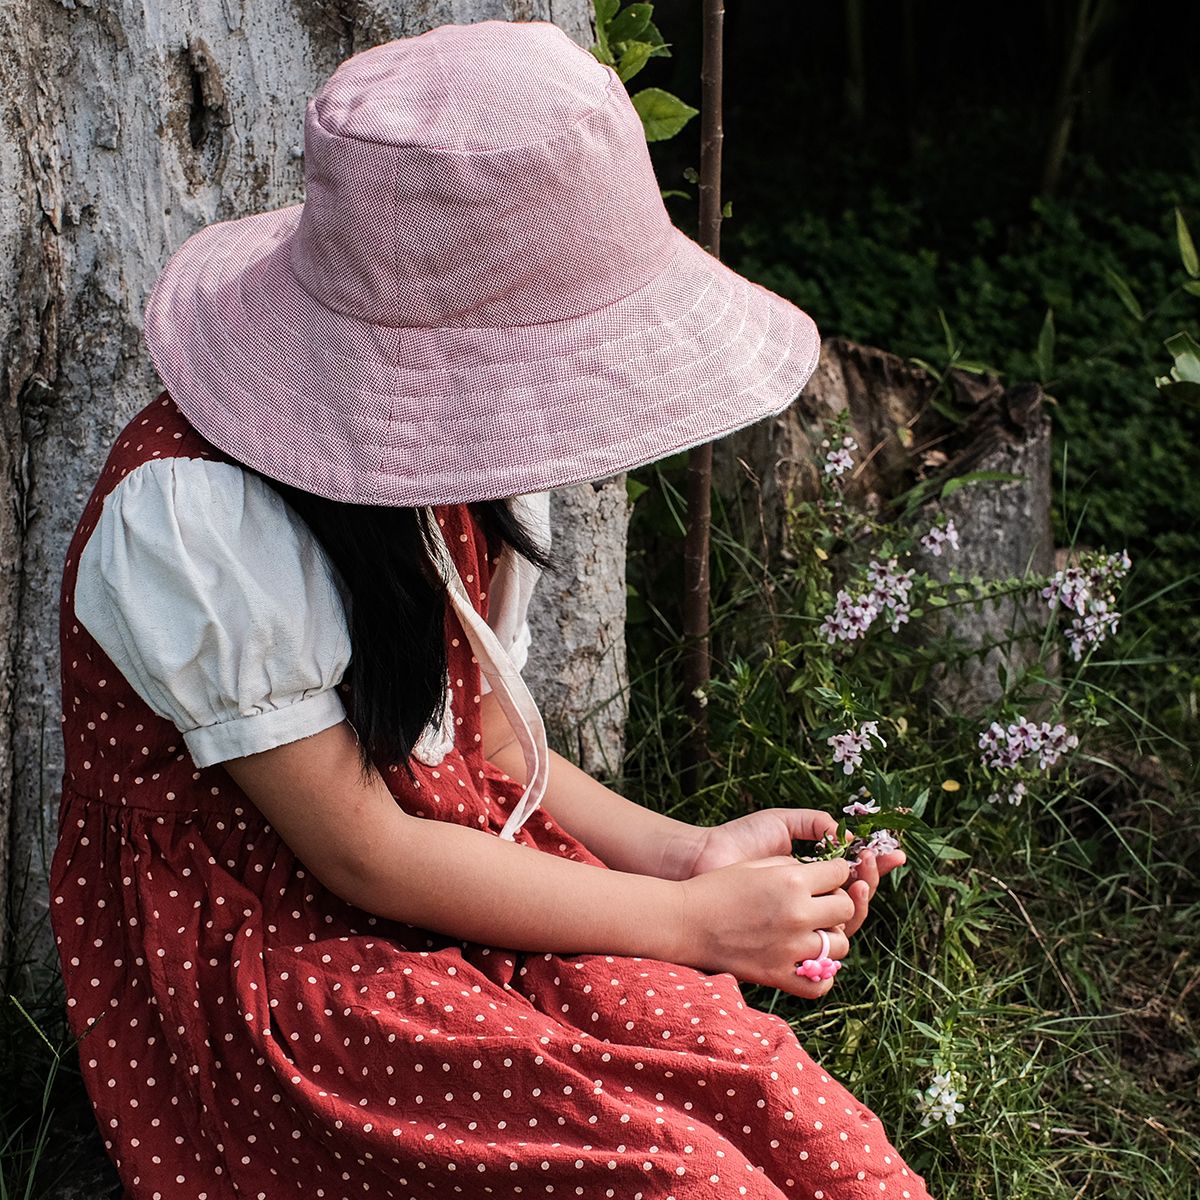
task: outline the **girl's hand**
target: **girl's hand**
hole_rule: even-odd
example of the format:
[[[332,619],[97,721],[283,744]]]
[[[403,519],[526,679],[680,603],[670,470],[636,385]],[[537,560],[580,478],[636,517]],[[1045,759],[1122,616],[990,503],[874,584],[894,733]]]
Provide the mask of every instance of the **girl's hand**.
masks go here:
[[[817,810],[790,808],[772,808],[753,812],[725,823],[704,829],[689,875],[693,877],[731,864],[778,855],[791,855],[794,840],[816,842],[827,836],[835,836],[838,822],[829,814]],[[869,904],[882,877],[907,861],[902,850],[880,855],[873,851],[864,852],[851,872],[848,893],[856,909],[844,930],[848,935],[857,932],[868,915]]]
[[[851,869],[851,881],[848,892],[855,904],[855,915],[845,927],[846,934],[853,934],[861,927],[868,913],[869,903],[877,890],[880,878],[906,862],[906,856],[901,849],[881,854],[873,850],[864,850],[859,854],[857,863]]]
[[[792,853],[794,841],[816,842],[827,836],[836,836],[837,821],[829,814],[816,810],[793,808],[770,808],[753,812],[725,823],[701,830],[702,837],[689,877],[739,862]]]
[[[676,885],[682,889],[681,945],[676,960],[710,972],[729,972],[740,980],[775,987],[800,997],[817,998],[831,989],[834,979],[815,982],[795,974],[796,963],[818,955],[822,943],[817,930],[829,931],[829,956],[841,960],[849,951],[848,937],[841,927],[855,918],[856,904],[842,888],[850,876],[850,865],[841,859],[803,864],[787,854],[736,863],[698,874]]]

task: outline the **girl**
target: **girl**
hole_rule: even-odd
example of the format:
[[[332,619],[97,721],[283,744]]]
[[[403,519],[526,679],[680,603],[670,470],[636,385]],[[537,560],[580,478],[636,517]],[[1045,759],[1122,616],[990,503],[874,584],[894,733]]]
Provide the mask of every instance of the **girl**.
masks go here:
[[[547,562],[545,489],[610,475],[712,438],[788,406],[816,366],[818,332],[801,310],[733,273],[669,224],[636,112],[617,76],[549,23],[484,21],[399,40],[350,58],[307,106],[305,205],[209,226],[183,244],[154,287],[144,332],[165,391],[119,434],[67,554],[62,600],[65,779],[52,881],[54,926],[86,1083],[128,1200],[560,1195],[648,1200],[720,1197],[914,1200],[927,1194],[868,1111],[809,1059],[785,1022],[744,1004],[738,979],[820,997],[896,853],[860,864],[797,862],[791,846],[835,831],[831,816],[779,807],[703,829],[641,809],[550,752],[522,676],[531,585]]]

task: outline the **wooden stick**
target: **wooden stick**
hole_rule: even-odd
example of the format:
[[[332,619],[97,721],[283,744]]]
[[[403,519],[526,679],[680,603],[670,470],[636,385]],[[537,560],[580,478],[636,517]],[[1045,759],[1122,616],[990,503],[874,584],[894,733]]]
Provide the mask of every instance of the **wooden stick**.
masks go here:
[[[685,582],[683,622],[685,641],[683,663],[686,708],[691,727],[685,747],[682,781],[685,793],[693,794],[701,784],[704,765],[708,758],[708,732],[706,694],[711,672],[709,629],[710,591],[709,563],[711,518],[712,446],[708,443],[690,452],[688,474],[688,516],[684,564]],[[701,126],[699,202],[699,244],[719,258],[721,211],[722,94],[723,0],[703,0],[701,91]]]

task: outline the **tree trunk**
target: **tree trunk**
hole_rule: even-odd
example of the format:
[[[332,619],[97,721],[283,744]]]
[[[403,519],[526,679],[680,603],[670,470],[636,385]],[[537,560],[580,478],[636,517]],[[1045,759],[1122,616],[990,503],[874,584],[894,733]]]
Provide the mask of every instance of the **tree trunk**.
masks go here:
[[[17,955],[45,963],[48,937],[33,951],[29,939],[44,919],[62,761],[59,727],[57,600],[66,545],[113,436],[158,387],[139,334],[149,288],[171,252],[202,225],[302,200],[304,103],[344,58],[371,45],[441,24],[493,18],[554,20],[585,48],[593,40],[588,0],[351,0],[252,5],[245,0],[171,0],[147,6],[120,0],[10,0],[0,11],[0,80],[5,98],[0,135],[0,293],[12,299],[0,309],[0,467],[9,497],[0,508],[0,626],[7,636],[0,658],[0,836],[0,868],[9,863],[10,894],[20,907]],[[543,620],[534,689],[557,694],[555,724],[561,729],[593,712],[599,699],[623,685],[623,587],[624,505],[566,499],[557,504],[559,546],[590,543],[589,568],[577,572],[571,623]],[[603,640],[610,667],[583,682],[570,675],[575,649]],[[622,722],[615,710],[604,717],[595,742],[611,760],[619,755]]]
[[[629,509],[624,474],[605,481],[561,490],[552,495],[551,518],[557,571],[543,575],[530,616],[532,643],[527,674],[545,721],[549,738],[557,750],[591,772],[617,778],[622,770],[628,680],[625,646],[626,582],[626,539]]]

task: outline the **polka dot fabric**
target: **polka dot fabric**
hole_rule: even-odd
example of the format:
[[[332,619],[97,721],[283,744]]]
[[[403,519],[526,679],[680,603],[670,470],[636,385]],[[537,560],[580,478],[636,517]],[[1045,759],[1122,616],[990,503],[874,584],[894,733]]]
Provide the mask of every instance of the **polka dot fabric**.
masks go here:
[[[85,1081],[128,1200],[321,1200],[549,1197],[691,1200],[713,1197],[917,1200],[927,1191],[886,1140],[878,1120],[806,1056],[786,1022],[747,1006],[733,977],[635,956],[528,954],[462,941],[370,915],[339,900],[312,877],[222,768],[195,769],[174,726],[149,711],[74,617],[74,567],[109,490],[137,464],[158,456],[223,457],[196,433],[164,393],[120,434],[74,536],[63,577],[62,627],[65,768],[59,838],[52,866],[52,919]],[[498,832],[522,789],[481,757],[478,671],[459,626],[447,617],[456,748],[436,767],[416,763],[414,782],[394,768],[384,773],[398,803],[415,816]],[[492,557],[464,507],[437,510],[473,604],[485,615]],[[604,866],[543,810],[515,836],[528,849]]]

